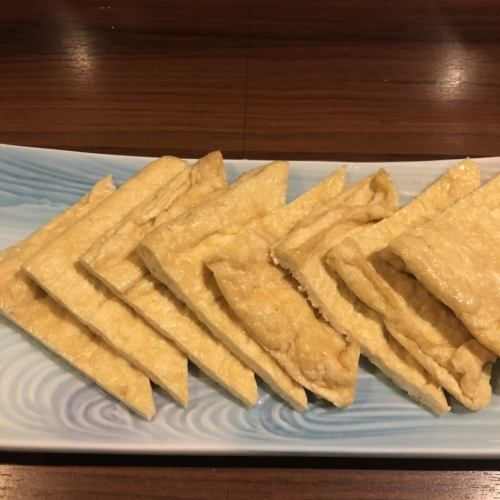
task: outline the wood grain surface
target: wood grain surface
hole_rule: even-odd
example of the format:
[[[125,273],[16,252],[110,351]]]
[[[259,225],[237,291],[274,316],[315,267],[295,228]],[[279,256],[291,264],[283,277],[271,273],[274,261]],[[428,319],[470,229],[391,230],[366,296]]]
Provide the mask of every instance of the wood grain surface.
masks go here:
[[[130,154],[198,156],[217,147],[228,157],[303,159],[388,160],[500,155],[500,3],[495,0],[422,0],[414,3],[397,0],[273,0],[163,0],[31,0],[27,2],[0,1],[0,142],[53,148]],[[3,453],[0,461],[0,498],[123,498],[131,496],[177,498],[492,498],[500,493],[498,463],[377,460],[271,459],[122,457],[77,456]]]
[[[422,0],[418,2],[342,0],[277,1],[245,0],[139,1],[113,0],[32,0],[21,7],[16,0],[3,0],[0,4],[0,100],[0,142],[79,150],[156,155],[166,153],[194,156],[218,147],[229,157],[264,157],[342,159],[400,159],[496,155],[499,151],[500,113],[500,8],[496,0]]]
[[[500,486],[500,473],[488,471],[480,472],[393,471],[387,470],[383,474],[376,471],[340,469],[336,470],[237,468],[182,468],[78,467],[46,467],[0,465],[0,498],[16,498],[29,499],[50,498],[54,500],[69,498],[183,498],[236,500],[250,498],[269,499],[282,498],[292,500],[313,500],[337,498],[418,500],[424,498],[430,500],[447,498],[460,499],[485,499],[494,498]]]

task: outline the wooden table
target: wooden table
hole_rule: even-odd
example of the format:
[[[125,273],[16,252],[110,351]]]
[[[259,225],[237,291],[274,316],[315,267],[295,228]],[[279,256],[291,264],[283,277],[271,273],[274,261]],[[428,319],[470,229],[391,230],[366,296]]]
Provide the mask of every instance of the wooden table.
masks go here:
[[[217,147],[228,157],[303,159],[388,160],[500,155],[500,4],[493,0],[423,0],[419,2],[344,0],[275,1],[245,0],[138,1],[126,0],[33,0],[26,2],[0,1],[0,142],[35,146],[128,154],[197,156]],[[446,494],[455,498],[487,498],[499,492],[497,462],[231,458],[120,457],[0,453],[0,497],[118,497],[128,495],[219,498],[311,498],[351,496],[361,498],[441,498]]]

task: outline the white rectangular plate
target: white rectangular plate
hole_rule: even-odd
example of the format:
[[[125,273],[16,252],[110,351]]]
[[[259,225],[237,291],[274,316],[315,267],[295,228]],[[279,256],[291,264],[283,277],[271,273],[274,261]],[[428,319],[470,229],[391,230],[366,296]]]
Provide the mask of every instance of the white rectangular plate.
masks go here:
[[[162,391],[155,392],[158,413],[152,422],[147,422],[134,415],[6,320],[0,317],[0,449],[84,452],[185,454],[228,454],[433,457],[500,457],[500,388],[493,376],[494,392],[491,407],[478,413],[470,413],[454,402],[452,412],[439,419],[415,404],[377,372],[368,362],[362,360],[355,404],[341,411],[311,396],[310,409],[302,414],[292,410],[261,385],[259,404],[247,410],[192,366],[190,370],[190,401],[187,409],[180,408]],[[150,158],[90,154],[0,145],[0,250],[16,243],[80,197],[104,174],[111,173],[118,185],[148,162]],[[391,173],[404,204],[454,164],[454,160],[383,163],[347,163],[349,184],[383,166]],[[293,198],[343,163],[339,162],[291,162],[289,195]],[[265,162],[259,161],[227,160],[230,181],[245,170]],[[484,181],[500,172],[500,158],[479,159]]]

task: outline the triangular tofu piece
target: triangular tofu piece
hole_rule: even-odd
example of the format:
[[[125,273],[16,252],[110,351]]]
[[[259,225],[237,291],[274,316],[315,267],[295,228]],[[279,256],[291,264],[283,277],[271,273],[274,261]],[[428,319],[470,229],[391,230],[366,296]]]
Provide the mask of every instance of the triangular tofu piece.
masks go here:
[[[426,224],[405,233],[390,242],[389,249],[403,260],[407,269],[434,295],[452,309],[478,341],[500,356],[500,175],[496,178],[462,199]]]
[[[386,172],[382,170],[377,173],[357,183],[295,227],[272,251],[274,259],[297,279],[313,304],[333,327],[358,343],[362,353],[384,373],[412,397],[428,407],[437,414],[445,413],[449,408],[442,390],[431,377],[405,349],[387,333],[382,321],[375,312],[366,307],[346,286],[336,273],[329,272],[324,264],[324,259],[329,250],[347,236],[390,215],[398,207],[397,194]]]
[[[0,263],[3,259],[13,247],[13,246],[2,250],[1,252],[0,250]]]
[[[147,269],[135,251],[141,240],[155,228],[163,223],[173,219],[195,205],[205,201],[227,187],[227,183],[223,159],[220,152],[213,152],[202,158],[191,168],[187,168],[130,211],[117,223],[103,234],[80,258],[80,262],[112,289],[123,291],[143,277]]]
[[[22,263],[79,220],[114,192],[114,188],[109,177],[97,183],[91,191],[75,205],[53,219],[26,239],[5,253],[0,261],[0,272],[2,279],[0,286],[0,312],[22,328],[33,337],[134,411],[145,418],[150,419],[156,413],[150,382],[146,376],[121,357],[105,343],[54,301],[21,270]]]
[[[216,339],[198,319],[193,312],[171,293],[169,289],[153,277],[135,251],[143,237],[161,224],[173,219],[197,204],[205,201],[227,186],[222,156],[217,152],[200,159],[190,172],[189,187],[182,197],[172,198],[168,189],[163,189],[131,212],[88,251],[80,260],[82,264],[156,329],[170,339],[204,372],[249,406],[255,404],[258,398],[257,386],[253,372]]]
[[[214,274],[218,285],[229,305],[253,337],[287,372],[296,382],[339,407],[349,406],[354,400],[359,354],[359,347],[339,334],[325,321],[319,317],[287,273],[272,262],[269,249],[286,235],[291,228],[314,210],[335,198],[343,188],[345,174],[343,169],[328,177],[288,205],[278,208],[252,225],[250,229],[235,236],[231,242],[208,259],[206,263]]]
[[[160,226],[145,237],[137,250],[154,276],[167,285],[174,294],[194,311],[198,317],[221,342],[270,385],[272,389],[298,409],[304,409],[307,405],[307,399],[303,388],[293,381],[281,367],[245,330],[224,299],[210,271],[204,266],[204,261],[216,252],[232,234],[237,233],[253,220],[263,216],[284,203],[287,183],[288,167],[287,162],[274,162],[268,165],[245,173],[223,193],[204,204],[199,205],[173,221]]]
[[[84,269],[78,260],[81,254],[118,222],[135,206],[142,202],[167,183],[180,195],[184,192],[179,186],[185,185],[189,174],[189,168],[185,162],[173,157],[166,157],[152,163],[123,185],[112,195],[41,250],[24,264],[23,269],[55,299],[155,382],[170,393],[174,399],[184,406],[188,398],[187,377],[187,359],[177,348],[149,325],[137,314],[113,295],[110,291]]]
[[[488,405],[491,397],[490,373],[495,356],[475,340],[452,312],[433,296],[413,277],[396,269],[383,260],[381,255],[391,240],[406,230],[426,223],[456,201],[479,186],[479,168],[472,161],[464,161],[454,167],[414,200],[392,216],[344,240],[327,254],[327,263],[363,302],[380,314],[388,330],[446,390],[469,409],[478,410]]]

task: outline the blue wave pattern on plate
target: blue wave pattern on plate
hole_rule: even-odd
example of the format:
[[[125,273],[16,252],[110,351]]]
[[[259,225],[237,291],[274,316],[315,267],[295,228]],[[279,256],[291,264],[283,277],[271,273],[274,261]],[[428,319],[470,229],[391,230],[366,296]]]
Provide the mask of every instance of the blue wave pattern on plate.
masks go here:
[[[190,402],[187,409],[181,409],[161,390],[155,392],[158,413],[152,422],[147,422],[134,415],[7,320],[0,319],[0,448],[153,453],[240,453],[346,455],[437,456],[500,456],[500,398],[495,393],[490,408],[474,415],[455,404],[453,412],[438,419],[411,401],[381,375],[366,361],[362,360],[355,404],[341,411],[310,395],[310,409],[303,413],[295,412],[268,391],[265,386],[260,386],[260,401],[254,408],[246,409],[194,367],[190,367]],[[145,158],[99,155],[7,146],[0,146],[0,249],[15,243],[79,198],[102,176],[111,173],[118,185],[149,161]],[[355,182],[382,165],[388,169],[397,185],[404,204],[455,162],[446,160],[433,162],[373,164],[348,164],[348,182]],[[289,198],[295,197],[341,163],[291,162]],[[263,163],[256,161],[228,161],[229,176],[232,181],[244,170]],[[500,159],[482,159],[484,181],[500,171]]]

